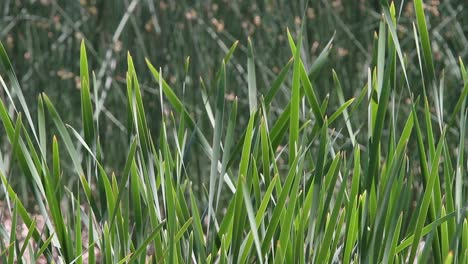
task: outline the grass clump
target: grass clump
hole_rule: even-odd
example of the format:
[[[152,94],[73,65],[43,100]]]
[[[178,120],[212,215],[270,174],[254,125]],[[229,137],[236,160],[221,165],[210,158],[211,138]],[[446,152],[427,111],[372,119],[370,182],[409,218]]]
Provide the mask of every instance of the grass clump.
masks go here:
[[[414,1],[416,20],[413,29],[417,62],[408,61],[398,39],[395,6],[384,5],[378,31],[375,35],[372,63],[368,70],[368,81],[353,99],[345,99],[341,79],[333,72],[334,87],[329,89],[330,96],[337,96],[339,105],[328,105],[330,97],[320,98],[315,82],[331,51],[332,39],[310,67],[301,58],[302,41],[288,32],[288,41],[292,59],[284,65],[266,94],[260,95],[257,87],[254,46],[249,40],[247,64],[248,114],[239,112],[239,99],[226,100],[231,61],[237,47],[237,41],[229,49],[212,81],[216,95],[211,99],[203,88],[204,110],[211,126],[202,128],[186,106],[163,77],[163,73],[147,59],[146,63],[158,87],[159,95],[153,99],[161,106],[160,117],[147,116],[133,58],[128,54],[126,81],[126,106],[121,106],[129,148],[119,148],[127,155],[124,164],[112,164],[101,150],[105,135],[99,128],[99,98],[94,74],[90,75],[85,44],[81,46],[80,67],[81,125],[78,129],[65,123],[60,112],[46,94],[39,94],[36,117],[30,112],[4,47],[0,44],[0,56],[7,75],[0,83],[9,100],[0,100],[0,116],[9,151],[0,155],[1,196],[6,209],[2,216],[11,220],[10,227],[1,224],[0,257],[2,263],[52,261],[63,263],[252,263],[328,263],[340,261],[346,263],[399,263],[403,262],[466,263],[468,259],[468,241],[466,175],[466,134],[468,75],[462,60],[458,63],[462,79],[456,104],[444,107],[444,75],[435,73],[431,46],[421,1]],[[205,155],[210,160],[208,186],[193,184],[195,175],[188,166],[195,155]],[[36,207],[29,207],[13,181],[15,177],[26,177],[28,194]],[[291,98],[286,105],[274,105],[281,89]],[[408,69],[418,69],[420,79],[408,78]],[[15,232],[18,223],[24,223],[26,232],[24,236]],[[148,127],[155,119],[161,122],[157,133]],[[239,126],[239,116],[249,116],[246,125]],[[191,148],[198,144],[204,153],[194,153]],[[184,71],[190,67],[188,59]]]

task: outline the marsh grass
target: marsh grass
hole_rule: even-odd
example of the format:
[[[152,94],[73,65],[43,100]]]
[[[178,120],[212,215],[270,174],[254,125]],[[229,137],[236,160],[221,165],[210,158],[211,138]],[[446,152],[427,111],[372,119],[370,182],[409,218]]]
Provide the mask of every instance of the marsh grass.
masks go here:
[[[125,104],[118,105],[122,114],[117,117],[125,127],[126,143],[116,147],[127,156],[122,164],[109,164],[103,145],[106,135],[100,128],[100,93],[94,72],[90,72],[85,42],[80,45],[80,93],[81,111],[77,109],[71,115],[82,124],[75,126],[68,125],[63,113],[45,93],[39,94],[34,112],[30,108],[2,43],[0,57],[5,70],[0,83],[8,98],[0,101],[0,115],[9,151],[1,154],[0,171],[4,219],[11,219],[10,229],[4,223],[0,227],[0,258],[2,263],[47,261],[61,263],[309,263],[411,263],[415,261],[439,263],[466,263],[468,259],[468,242],[466,168],[466,134],[468,74],[461,58],[458,65],[461,79],[448,87],[443,73],[437,72],[421,0],[414,0],[415,18],[412,49],[416,50],[416,64],[408,59],[398,37],[398,16],[395,6],[385,4],[373,42],[372,63],[367,71],[367,81],[353,98],[346,98],[342,85],[345,79],[332,72],[334,86],[328,89],[329,96],[323,96],[317,90],[321,71],[332,52],[333,37],[310,65],[304,61],[302,34],[295,36],[288,30],[284,48],[289,49],[291,60],[285,62],[269,89],[259,90],[257,77],[262,73],[255,62],[260,51],[248,40],[246,98],[225,99],[230,84],[228,76],[238,74],[233,70],[239,42],[234,42],[222,59],[218,58],[220,66],[209,82],[217,93],[211,97],[202,88],[203,114],[209,121],[209,126],[202,125],[164,77],[166,73],[146,59],[147,67],[159,92],[150,99],[161,107],[158,116],[149,115],[145,109],[144,92],[137,76],[142,74],[129,53],[127,59]],[[195,155],[206,156],[209,185],[202,185],[189,165]],[[28,233],[20,238],[13,228],[23,222]],[[12,183],[17,176],[24,178],[26,193]],[[239,122],[241,105],[248,110],[248,122]],[[446,88],[457,90],[457,98],[446,98]],[[22,198],[27,194],[36,207],[30,208]],[[158,134],[148,128],[159,119]],[[184,67],[186,74],[193,65],[186,59]],[[45,222],[38,229],[38,214]],[[419,71],[418,79],[409,71]],[[274,100],[286,95],[289,100]],[[194,145],[201,151],[193,153]]]

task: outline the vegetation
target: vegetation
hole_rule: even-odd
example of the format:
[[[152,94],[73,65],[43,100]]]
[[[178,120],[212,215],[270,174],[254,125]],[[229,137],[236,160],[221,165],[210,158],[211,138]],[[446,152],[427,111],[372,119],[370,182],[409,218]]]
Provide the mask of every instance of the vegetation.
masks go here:
[[[351,263],[466,263],[468,259],[467,120],[468,73],[461,56],[455,70],[439,71],[442,63],[433,49],[422,0],[412,2],[415,18],[404,46],[400,34],[400,13],[394,5],[383,2],[376,33],[370,38],[369,67],[364,71],[365,83],[349,74],[344,78],[331,69],[332,85],[327,85],[326,64],[335,53],[333,35],[311,63],[308,56],[306,14],[299,19],[296,35],[287,30],[282,52],[290,57],[275,74],[260,66],[259,59],[269,57],[249,39],[245,41],[246,65],[236,62],[240,45],[236,40],[220,58],[207,54],[219,67],[196,82],[201,89],[185,93],[186,87],[191,87],[195,64],[189,59],[171,61],[181,68],[182,83],[166,81],[170,69],[153,66],[150,55],[145,62],[148,70],[135,68],[144,57],[127,55],[124,100],[110,106],[118,110],[115,115],[105,111],[106,88],[97,81],[101,78],[89,70],[85,40],[81,43],[79,87],[81,109],[61,108],[45,93],[41,93],[33,107],[16,75],[4,45],[0,44],[0,58],[4,69],[0,81],[5,100],[0,100],[1,140],[7,142],[0,153],[1,196],[4,210],[0,227],[0,259],[2,263],[26,262],[93,263],[271,263]],[[144,89],[139,76],[151,74],[155,93]],[[110,133],[107,124],[110,115],[121,130]],[[187,102],[193,92],[203,103]],[[231,93],[239,83],[246,87]],[[15,228],[25,225],[24,235]],[[147,111],[146,105],[158,105],[151,111]],[[245,84],[239,71],[245,69]],[[271,73],[274,81],[265,81]]]

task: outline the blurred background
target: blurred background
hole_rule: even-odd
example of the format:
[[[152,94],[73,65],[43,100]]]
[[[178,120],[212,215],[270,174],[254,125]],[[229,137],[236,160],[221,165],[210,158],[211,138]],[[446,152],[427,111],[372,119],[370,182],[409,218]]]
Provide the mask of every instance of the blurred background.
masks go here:
[[[333,47],[328,61],[313,84],[321,100],[329,94],[331,106],[339,107],[334,91],[332,68],[336,71],[342,83],[345,98],[357,96],[367,81],[367,70],[371,63],[375,34],[381,17],[379,0],[315,0],[308,3],[304,0],[269,0],[259,1],[221,0],[190,1],[184,0],[1,0],[0,5],[0,40],[6,48],[32,110],[36,106],[38,93],[45,92],[50,96],[66,123],[80,128],[79,46],[82,39],[86,42],[90,67],[95,73],[99,100],[103,107],[100,117],[100,131],[105,163],[120,168],[128,141],[126,133],[126,86],[125,82],[127,51],[132,55],[144,93],[145,106],[148,112],[150,130],[157,134],[160,114],[158,86],[145,64],[146,57],[157,67],[161,67],[163,76],[192,113],[201,128],[207,128],[207,139],[211,130],[202,102],[200,79],[204,79],[211,101],[215,96],[213,76],[230,46],[239,39],[239,45],[228,67],[227,101],[238,96],[240,112],[247,114],[239,117],[240,124],[248,119],[247,70],[247,37],[251,38],[254,50],[259,92],[265,94],[281,69],[291,57],[287,36],[287,28],[296,36],[303,21],[304,27],[302,56],[308,68],[334,35]],[[427,0],[425,6],[437,73],[440,77],[444,68],[446,87],[460,87],[461,79],[456,66],[459,56],[466,62],[468,58],[468,0]],[[412,24],[415,20],[412,1],[394,1],[400,22],[397,30],[403,50],[409,63],[417,63]],[[290,93],[285,85],[283,95],[277,98],[278,114],[289,99]],[[194,167],[200,180],[208,166],[200,166],[201,160],[197,160]],[[409,78],[418,78],[418,67],[408,67]],[[451,88],[444,92],[450,108],[450,96],[458,93]],[[190,56],[190,66],[187,73],[183,67]],[[195,143],[192,152],[201,152]],[[6,95],[0,89],[0,95],[4,101]],[[0,129],[0,142],[6,141],[3,137]],[[416,93],[420,87],[411,87]]]

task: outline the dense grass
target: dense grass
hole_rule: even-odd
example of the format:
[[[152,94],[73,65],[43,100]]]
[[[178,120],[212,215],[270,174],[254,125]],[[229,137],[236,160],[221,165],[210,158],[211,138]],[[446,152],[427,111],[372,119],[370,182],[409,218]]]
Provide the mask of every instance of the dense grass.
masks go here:
[[[300,23],[304,21],[302,58],[308,70],[333,36],[333,51],[329,55],[322,71],[314,71],[322,77],[313,79],[317,96],[323,100],[330,93],[330,107],[338,106],[340,102],[334,94],[332,68],[342,80],[344,98],[357,97],[363,83],[367,82],[367,68],[372,67],[374,31],[378,31],[381,8],[378,0],[366,1],[321,0],[309,1],[302,0],[242,1],[206,0],[202,1],[108,0],[47,0],[23,1],[5,0],[0,3],[0,38],[12,60],[13,67],[18,74],[22,89],[31,111],[36,111],[35,97],[42,92],[46,92],[68,123],[75,127],[80,124],[72,109],[79,107],[79,65],[78,61],[80,42],[84,37],[89,55],[90,68],[95,71],[99,98],[100,133],[107,135],[102,140],[104,158],[112,164],[125,163],[125,154],[117,147],[129,145],[120,106],[126,102],[126,62],[127,50],[133,55],[142,91],[146,94],[143,98],[147,114],[156,120],[148,123],[150,130],[155,134],[159,129],[159,106],[153,98],[159,96],[156,83],[145,69],[145,57],[151,59],[157,69],[161,67],[167,81],[195,119],[205,134],[210,133],[210,120],[205,116],[202,100],[200,77],[204,80],[206,94],[212,101],[216,94],[214,76],[221,64],[221,59],[237,39],[239,43],[226,77],[228,82],[227,92],[231,98],[236,96],[240,99],[238,120],[242,127],[248,123],[248,107],[247,80],[248,39],[250,35],[255,51],[256,80],[259,93],[266,94],[284,64],[291,58],[286,31],[287,26],[294,34],[300,30]],[[457,69],[458,57],[468,61],[468,9],[465,0],[435,1],[425,2],[428,28],[431,38],[436,73],[444,69],[448,87],[459,85],[461,77]],[[412,1],[395,1],[398,22],[397,33],[409,63],[418,63],[413,34],[414,10]],[[193,145],[194,157],[188,166],[197,172],[196,185],[208,184],[209,167],[203,165],[210,161],[203,156],[194,154],[203,151],[197,145]],[[408,67],[407,74],[412,80],[412,91],[421,95],[420,74],[418,67]],[[289,93],[281,90],[282,95],[274,98],[273,114],[279,115],[289,99]],[[447,106],[454,105],[457,94],[456,89],[448,89],[445,94]],[[183,66],[188,56],[191,62],[187,72]],[[365,120],[352,120],[359,123]]]
[[[399,34],[400,22],[398,8],[383,4],[374,35],[370,29],[364,38],[373,49],[368,54],[370,66],[361,73],[367,80],[341,75],[327,68],[326,64],[339,50],[331,47],[336,40],[331,36],[313,61],[309,62],[306,20],[291,33],[286,30],[281,54],[289,53],[270,82],[260,81],[266,71],[257,60],[271,55],[257,48],[255,39],[243,41],[245,53],[240,53],[241,44],[234,42],[222,56],[210,56],[220,66],[198,83],[201,89],[189,92],[204,100],[196,107],[188,101],[178,84],[164,81],[170,70],[153,66],[151,55],[146,60],[146,70],[135,61],[143,61],[144,55],[127,56],[124,101],[112,106],[118,109],[116,117],[123,131],[111,133],[103,129],[104,109],[99,103],[105,89],[90,70],[85,42],[81,44],[79,84],[81,110],[60,108],[46,93],[41,93],[33,107],[17,79],[3,43],[0,47],[3,68],[1,85],[6,99],[0,101],[0,115],[7,144],[0,157],[0,171],[3,206],[0,247],[1,263],[48,261],[83,263],[189,263],[231,263],[235,262],[318,263],[341,261],[345,263],[412,263],[415,259],[422,263],[464,263],[468,262],[467,145],[466,134],[468,75],[461,56],[456,67],[440,71],[447,60],[436,59],[421,0],[414,0],[414,20],[404,44]],[[173,61],[183,74],[182,89],[190,86],[193,70],[200,66],[186,59]],[[141,75],[153,77],[154,94],[144,89],[139,79]],[[240,92],[230,95],[237,77],[246,79]],[[14,227],[22,222],[27,228],[25,234],[16,233]],[[146,111],[147,104],[158,105],[159,111]],[[112,152],[120,152],[125,158],[119,163]],[[239,53],[245,56],[246,64],[235,61]],[[325,80],[327,71],[332,75],[332,86]],[[200,160],[206,161],[198,171],[194,169]],[[238,72],[239,66],[246,70],[244,76]]]

